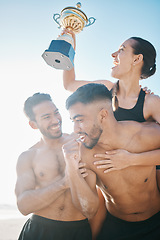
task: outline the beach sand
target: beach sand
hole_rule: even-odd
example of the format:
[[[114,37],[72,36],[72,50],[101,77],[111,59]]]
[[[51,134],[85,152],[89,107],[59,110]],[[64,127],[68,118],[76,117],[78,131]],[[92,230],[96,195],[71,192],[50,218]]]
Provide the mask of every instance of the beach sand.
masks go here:
[[[0,240],[17,240],[23,226],[26,221],[30,216],[23,216],[18,210],[16,206],[4,205],[0,205]]]
[[[16,218],[14,219],[0,219],[0,240],[17,240],[21,230],[26,220],[26,218],[19,218],[21,219]]]

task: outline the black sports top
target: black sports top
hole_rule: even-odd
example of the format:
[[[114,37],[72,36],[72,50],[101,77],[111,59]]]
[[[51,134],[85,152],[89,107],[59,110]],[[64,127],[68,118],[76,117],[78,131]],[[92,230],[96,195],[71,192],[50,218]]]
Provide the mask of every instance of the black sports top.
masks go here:
[[[145,97],[145,92],[141,89],[136,105],[131,109],[126,109],[119,107],[118,108],[114,113],[114,115],[117,121],[133,120],[134,121],[141,122],[145,122],[146,120],[144,118],[143,113],[143,109]],[[155,166],[157,167],[155,168],[160,170],[160,165],[157,165],[159,166]]]
[[[134,107],[130,109],[126,109],[119,107],[118,108],[114,113],[114,115],[117,121],[124,121],[131,120],[139,122],[145,122],[146,120],[144,118],[143,113],[143,109],[145,97],[145,92],[141,89],[137,102]]]

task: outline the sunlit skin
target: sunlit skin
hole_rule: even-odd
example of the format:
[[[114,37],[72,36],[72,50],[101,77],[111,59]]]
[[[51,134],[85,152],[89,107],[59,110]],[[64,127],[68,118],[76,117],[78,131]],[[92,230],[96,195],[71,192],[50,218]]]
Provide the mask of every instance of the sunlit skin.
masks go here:
[[[62,134],[61,126],[62,122],[62,120],[59,111],[53,103],[49,101],[45,102],[43,102],[39,105],[38,105],[33,108],[33,111],[35,115],[35,119],[34,123],[35,127],[37,127],[44,136],[50,139],[54,139],[59,138]],[[47,104],[47,109],[46,107]]]
[[[117,50],[111,56],[113,60],[113,67],[111,70],[111,76],[119,81],[119,90],[117,96],[119,105],[121,108],[130,109],[134,107],[137,101],[140,92],[140,88],[141,70],[143,63],[143,55],[134,55],[133,53],[132,44],[136,44],[133,39],[129,39],[124,41]],[[103,152],[99,153],[98,152],[94,155],[95,159],[95,163],[97,160],[97,169],[101,168],[106,173],[112,171],[124,169],[132,165],[132,158],[136,161],[137,166],[145,165],[147,163],[151,165],[156,163],[154,162],[159,159],[160,151],[154,151],[139,155],[131,153],[126,150],[122,149],[116,149],[118,150],[111,151],[107,150],[104,154]],[[91,79],[91,81],[85,80],[85,78],[82,80],[77,80],[74,67],[69,71],[63,71],[63,84],[65,89],[71,92],[77,91],[75,90],[85,84],[93,82],[96,83],[103,83],[110,91],[113,87],[114,83],[108,80],[95,80]],[[143,114],[146,121],[156,121],[160,123],[160,97],[152,94],[146,94],[143,109]],[[93,229],[92,227],[93,232],[96,232],[97,222],[103,221],[105,217],[104,213],[105,211],[104,206],[101,206],[97,215],[92,221]],[[69,32],[72,36],[74,40],[76,49],[76,40],[75,35],[70,29],[65,29],[64,32]],[[157,170],[157,182],[160,190],[160,170]],[[101,162],[98,162],[100,157]],[[124,118],[125,121],[125,115]]]
[[[92,127],[90,124],[91,120],[89,119],[85,119],[87,123],[87,125],[89,129],[86,133],[85,131],[85,127],[82,132],[81,129],[81,125],[83,125],[83,120],[81,120],[85,117],[82,115],[75,115],[72,120],[74,121],[74,132],[78,133],[79,137],[80,137],[81,141],[83,141],[85,147],[91,149],[96,145],[102,132],[102,131],[99,127],[95,121]]]
[[[137,101],[140,91],[140,87],[139,83],[141,76],[141,69],[143,65],[143,55],[139,54],[137,55],[133,54],[133,50],[132,45],[135,44],[135,40],[131,39],[128,39],[121,44],[118,50],[112,53],[113,63],[114,66],[111,70],[111,74],[113,78],[119,79],[119,91],[117,96],[119,102],[119,106],[123,108],[130,109],[134,107]],[[64,88],[69,91],[74,92],[78,88],[83,85],[91,82],[104,84],[109,90],[113,88],[114,84],[113,82],[106,80],[98,80],[92,81],[80,80],[76,80],[75,75],[75,71],[73,67],[70,71],[63,71],[63,80]],[[151,94],[147,94],[145,98],[144,107],[144,112],[143,112],[145,120],[151,119],[156,121],[160,123],[160,98],[157,96]],[[75,35],[70,29],[65,29],[64,32],[69,32],[72,36],[75,42]]]
[[[135,105],[137,101],[140,91],[140,87],[141,71],[143,64],[143,54],[134,55],[132,46],[135,44],[135,40],[131,39],[128,39],[121,44],[117,51],[112,54],[113,62],[113,66],[111,70],[111,76],[119,80],[119,90],[117,94],[118,102],[120,107],[126,109],[132,109]],[[63,71],[63,80],[64,88],[69,91],[74,92],[76,89],[85,84],[93,82],[96,83],[102,83],[110,90],[113,88],[114,84],[113,82],[106,80],[87,81],[85,80],[76,80],[75,71],[73,67],[70,71]],[[160,97],[152,94],[146,94],[143,109],[143,114],[146,121],[155,121],[160,123]],[[127,167],[127,159],[134,157],[135,159],[136,155],[133,156],[128,152],[120,149],[115,151],[109,151],[105,154],[101,155],[102,159],[105,159],[104,164],[106,163],[106,159],[109,158],[113,166],[117,169],[117,163],[121,163],[121,168]],[[154,154],[154,151],[152,156],[148,153],[148,158],[145,154],[145,161],[143,161],[143,156],[142,157],[142,161],[138,157],[137,161],[137,165],[143,164],[152,159],[154,160],[159,158],[160,153]],[[69,32],[72,36],[75,42],[76,47],[76,43],[75,34],[71,30],[65,29],[64,32]],[[160,190],[160,170],[157,170],[157,180]],[[129,165],[131,161],[128,161]],[[123,163],[123,158],[125,160]]]
[[[155,166],[151,165],[142,166],[136,166],[134,157],[132,159],[132,168],[122,168],[117,171],[114,169],[104,174],[104,169],[95,164],[95,155],[105,155],[105,152],[112,152],[118,149],[123,149],[123,151],[129,151],[131,155],[133,152],[137,153],[149,151],[153,149],[159,149],[160,145],[159,144],[160,129],[157,125],[153,125],[150,123],[144,124],[133,122],[117,122],[114,118],[111,105],[108,108],[108,112],[106,109],[105,104],[95,102],[92,104],[88,104],[76,103],[69,108],[70,117],[74,124],[74,132],[78,134],[81,140],[81,144],[77,143],[77,141],[72,141],[72,145],[67,143],[63,146],[68,154],[68,163],[72,154],[76,155],[80,154],[80,158],[85,162],[87,171],[91,170],[97,174],[97,184],[105,194],[106,204],[107,209],[110,213],[119,218],[128,221],[142,221],[147,219],[158,212],[160,209],[160,193],[157,187],[156,178],[156,171]],[[100,206],[96,215],[90,221],[94,238],[100,230],[102,224],[106,216],[106,210],[101,192],[98,189],[98,193],[100,202]],[[94,136],[98,141],[96,145],[91,149],[87,149],[86,145],[91,147],[91,137],[90,133],[94,125],[97,130]],[[154,137],[155,142],[151,144],[151,140]],[[110,167],[113,167],[111,162]]]
[[[160,147],[160,128],[156,124],[152,126],[152,124],[144,125],[134,122],[117,122],[111,113],[104,109],[101,110],[95,107],[95,103],[84,105],[81,103],[77,103],[69,108],[70,117],[74,122],[74,131],[81,136],[83,145],[84,143],[90,145],[90,140],[89,136],[90,130],[96,123],[98,128],[103,130],[101,135],[99,135],[99,139],[97,144],[91,151],[82,146],[82,151],[81,155],[82,159],[87,165],[86,167],[97,173],[98,180],[97,184],[105,191],[107,209],[114,215],[122,219],[129,221],[142,221],[152,216],[160,210],[160,194],[158,190],[155,175],[156,173],[155,166],[138,167],[134,166],[129,169],[127,168],[120,171],[113,171],[107,174],[104,174],[102,169],[97,169],[94,163],[94,154],[98,152],[121,148],[129,151],[138,153],[144,151],[155,149]],[[155,135],[155,139],[151,146],[149,139],[152,139],[152,135]]]
[[[131,47],[134,43],[135,40],[131,39],[130,39],[126,41],[120,46],[119,50],[113,53],[112,54],[114,67],[112,67],[111,76],[118,79],[123,79],[123,81],[128,81],[128,78],[132,78],[133,75],[136,82],[137,81],[139,88],[139,77],[141,73],[141,69],[143,65],[143,58],[142,54],[137,55],[133,54],[133,48]],[[136,67],[137,79],[135,79],[136,77],[135,71],[135,67]]]
[[[69,181],[66,172],[66,165],[62,151],[62,147],[66,142],[70,141],[73,137],[67,134],[62,134],[61,125],[62,119],[56,106],[50,101],[44,101],[33,108],[35,119],[34,121],[29,121],[30,126],[34,129],[39,129],[42,134],[42,138],[40,142],[37,143],[29,149],[20,155],[17,164],[17,179],[15,191],[17,199],[17,204],[19,209],[22,214],[27,215],[31,213],[47,218],[56,220],[67,221],[74,221],[81,220],[86,218],[79,209],[76,208],[72,201],[72,197],[69,185]],[[79,167],[83,167],[83,164],[78,164],[78,172],[80,170]],[[80,172],[80,178],[85,181]],[[90,199],[94,199],[93,195]],[[83,189],[84,193],[85,195],[85,189]],[[89,180],[90,176],[87,177]]]

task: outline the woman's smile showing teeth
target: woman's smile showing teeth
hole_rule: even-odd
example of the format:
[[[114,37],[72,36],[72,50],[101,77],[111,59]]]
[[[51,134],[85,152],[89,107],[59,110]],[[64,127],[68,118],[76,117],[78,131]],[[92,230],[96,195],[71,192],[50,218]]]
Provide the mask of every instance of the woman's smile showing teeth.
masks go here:
[[[118,61],[114,61],[113,64],[116,66],[119,64]]]

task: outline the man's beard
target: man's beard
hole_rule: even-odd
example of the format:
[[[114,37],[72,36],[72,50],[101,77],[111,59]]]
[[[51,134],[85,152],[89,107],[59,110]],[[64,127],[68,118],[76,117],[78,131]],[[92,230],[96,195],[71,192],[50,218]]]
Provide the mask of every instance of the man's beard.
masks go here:
[[[91,130],[89,134],[85,133],[85,134],[90,140],[90,142],[88,144],[84,142],[83,144],[86,148],[91,149],[97,144],[101,135],[103,131],[100,127],[94,125]],[[91,137],[94,135],[95,137]],[[96,136],[95,135],[96,133]]]
[[[49,139],[57,139],[61,137],[62,135],[62,131],[60,131],[62,130],[58,131],[57,135],[56,132],[54,135],[50,133],[50,132],[45,130],[41,128],[39,128],[40,131],[42,135],[43,135]]]

